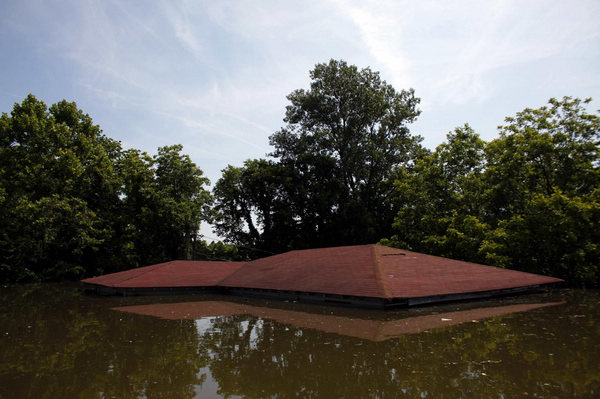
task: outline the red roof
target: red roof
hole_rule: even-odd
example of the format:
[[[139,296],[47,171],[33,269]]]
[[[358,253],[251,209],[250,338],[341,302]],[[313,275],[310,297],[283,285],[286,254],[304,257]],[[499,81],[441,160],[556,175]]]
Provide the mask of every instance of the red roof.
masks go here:
[[[175,289],[183,287],[210,287],[226,291],[231,288],[269,290],[292,293],[319,294],[331,296],[350,296],[356,298],[373,298],[389,304],[404,300],[408,304],[454,299],[473,297],[484,293],[507,292],[563,281],[555,278],[438,257],[376,245],[352,246],[292,251],[245,263],[235,262],[174,261],[83,280],[87,284],[124,291],[130,289]]]
[[[560,279],[428,255],[376,245],[353,246],[294,251],[257,260],[246,264],[221,281],[219,285],[225,287],[235,287],[345,295],[387,299],[398,298],[412,298],[500,290],[560,282]]]
[[[353,246],[293,251],[249,262],[219,283],[220,286],[280,290],[369,297],[382,297],[382,292],[381,282],[374,261],[372,249],[374,245],[367,246]]]
[[[468,293],[497,290],[562,282],[563,280],[551,277],[450,259],[375,245],[370,247],[374,252],[384,284],[386,298],[409,298],[460,293]]]
[[[163,263],[129,270],[97,277],[82,280],[83,283],[112,287],[126,288],[173,287],[213,287],[222,279],[236,270],[245,264],[241,262],[182,261],[172,261]]]

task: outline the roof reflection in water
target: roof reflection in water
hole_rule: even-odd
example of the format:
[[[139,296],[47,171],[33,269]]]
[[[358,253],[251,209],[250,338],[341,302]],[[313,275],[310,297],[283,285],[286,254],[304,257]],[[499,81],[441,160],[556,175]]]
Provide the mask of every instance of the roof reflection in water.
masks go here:
[[[164,319],[179,320],[183,319],[194,320],[209,317],[240,315],[250,315],[258,318],[271,320],[298,328],[306,328],[374,341],[382,341],[406,334],[420,333],[427,330],[445,327],[515,313],[529,311],[535,309],[563,304],[564,302],[521,304],[487,307],[417,316],[392,320],[374,320],[323,314],[318,314],[275,308],[254,306],[241,303],[222,301],[200,301],[194,302],[170,303],[119,307],[114,309],[119,311],[156,317]]]

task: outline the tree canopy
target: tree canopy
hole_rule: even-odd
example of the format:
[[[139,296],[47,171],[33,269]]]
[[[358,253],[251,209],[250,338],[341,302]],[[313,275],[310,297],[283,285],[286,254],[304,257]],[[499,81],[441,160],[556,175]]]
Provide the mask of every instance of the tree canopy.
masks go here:
[[[419,159],[413,169],[402,169],[395,183],[395,195],[399,210],[394,223],[395,235],[383,243],[444,256],[561,277],[576,285],[600,286],[600,234],[597,227],[600,221],[600,116],[586,112],[588,102],[566,97],[561,100],[550,99],[549,104],[538,109],[526,109],[506,119],[498,138],[486,143],[467,125],[447,135],[447,142],[437,147],[433,153]]]
[[[209,216],[210,193],[203,187],[209,182],[187,155],[181,154],[182,147],[178,145],[159,148],[158,154],[152,157],[137,150],[122,150],[120,143],[105,136],[97,125],[72,102],[62,101],[49,107],[30,94],[21,104],[15,104],[10,115],[3,113],[0,119],[0,237],[0,281],[25,281],[71,279],[179,258],[188,258],[201,221]]]
[[[398,92],[368,68],[360,69],[343,61],[332,60],[327,63],[319,64],[310,72],[311,82],[309,89],[296,90],[287,97],[290,102],[286,109],[285,126],[269,138],[274,149],[272,161],[254,160],[246,162],[243,168],[229,166],[215,187],[218,232],[237,244],[278,252],[288,249],[374,242],[388,233],[394,216],[390,201],[390,196],[395,168],[411,162],[422,149],[419,144],[421,138],[410,135],[408,125],[416,119],[420,112],[417,108],[419,101],[412,90]]]

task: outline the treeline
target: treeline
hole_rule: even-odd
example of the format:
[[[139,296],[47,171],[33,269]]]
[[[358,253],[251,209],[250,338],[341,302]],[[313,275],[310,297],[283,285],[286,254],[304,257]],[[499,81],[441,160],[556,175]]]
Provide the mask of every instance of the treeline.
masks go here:
[[[269,138],[274,151],[264,159],[247,160],[243,166],[228,166],[210,194],[202,172],[178,146],[160,148],[154,157],[136,150],[123,150],[119,143],[106,137],[75,104],[63,101],[48,108],[31,95],[0,120],[0,281],[16,281],[76,278],[174,259],[242,260],[295,249],[379,242],[415,251],[561,277],[578,286],[600,286],[600,164],[600,117],[585,110],[589,101],[564,97],[538,109],[526,109],[499,126],[499,137],[486,143],[467,124],[448,134],[447,141],[432,151],[421,146],[422,137],[411,134],[408,127],[420,114],[413,89],[397,91],[375,72],[332,60],[312,69],[310,87],[290,93],[283,127]],[[215,229],[230,245],[203,242],[198,235],[200,221],[213,222]]]
[[[154,157],[134,149],[124,150],[118,142],[103,135],[101,129],[73,103],[62,101],[49,107],[30,94],[21,104],[16,104],[10,115],[3,113],[0,122],[0,281],[36,281],[74,279],[175,259],[195,257],[238,257],[238,251],[218,244],[208,245],[197,238],[200,221],[209,219],[211,195],[206,188],[208,182],[201,170],[183,153],[180,145],[161,147]]]
[[[499,127],[500,137],[486,143],[467,125],[447,134],[447,142],[439,146],[431,153],[421,158],[411,167],[401,167],[395,185],[393,200],[398,213],[393,224],[395,234],[381,243],[448,257],[559,277],[579,286],[598,286],[600,282],[600,194],[599,146],[600,118],[586,113],[583,101],[566,97],[561,100],[550,99],[548,106],[537,109],[527,109],[505,120],[505,125]]]

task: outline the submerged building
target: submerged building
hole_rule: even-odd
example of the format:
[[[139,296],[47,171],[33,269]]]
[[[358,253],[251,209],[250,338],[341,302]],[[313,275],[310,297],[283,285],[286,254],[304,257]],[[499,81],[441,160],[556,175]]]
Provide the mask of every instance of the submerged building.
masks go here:
[[[86,288],[105,294],[130,295],[155,295],[174,293],[212,293],[273,298],[310,302],[321,302],[357,306],[384,308],[489,297],[529,291],[550,284],[561,283],[561,279],[428,255],[376,245],[359,245],[294,251],[246,262],[173,261],[82,280]]]

